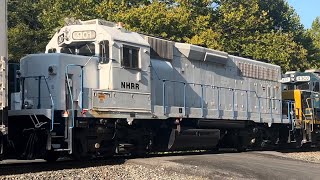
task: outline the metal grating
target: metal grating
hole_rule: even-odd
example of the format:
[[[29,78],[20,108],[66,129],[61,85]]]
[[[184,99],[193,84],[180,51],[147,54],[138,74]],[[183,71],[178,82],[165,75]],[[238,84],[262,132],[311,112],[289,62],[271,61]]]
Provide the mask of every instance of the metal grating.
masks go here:
[[[256,65],[248,63],[244,63],[239,62],[237,65],[239,69],[239,75],[241,76],[253,78],[258,79],[274,81],[278,81],[279,71],[276,69],[269,68]]]
[[[173,42],[171,41],[161,39],[153,37],[147,36],[146,35],[146,39],[150,45],[151,53],[151,57],[160,58],[168,60],[172,60],[173,58]]]

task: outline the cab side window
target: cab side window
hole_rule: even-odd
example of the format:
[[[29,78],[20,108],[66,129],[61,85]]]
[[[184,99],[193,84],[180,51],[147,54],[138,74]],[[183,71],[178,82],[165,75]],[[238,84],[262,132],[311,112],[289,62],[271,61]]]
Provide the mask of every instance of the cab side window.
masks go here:
[[[78,51],[79,56],[80,55],[87,56],[94,56],[95,54],[95,47],[94,43],[89,43],[91,44],[86,44],[78,48],[79,53]]]
[[[75,49],[73,48],[63,48],[65,47],[61,48],[60,53],[71,54],[76,54],[75,51]]]
[[[102,41],[102,43],[101,41],[99,45],[100,49],[100,62],[103,63],[108,63],[110,58],[109,57],[109,41]]]
[[[48,50],[48,53],[56,53],[58,51],[54,48],[52,48]]]
[[[319,92],[319,82],[314,82],[313,85],[313,91],[318,92]]]
[[[123,67],[130,68],[138,69],[139,67],[139,53],[140,49],[137,47],[130,46],[124,45],[122,49],[122,63],[121,63]]]

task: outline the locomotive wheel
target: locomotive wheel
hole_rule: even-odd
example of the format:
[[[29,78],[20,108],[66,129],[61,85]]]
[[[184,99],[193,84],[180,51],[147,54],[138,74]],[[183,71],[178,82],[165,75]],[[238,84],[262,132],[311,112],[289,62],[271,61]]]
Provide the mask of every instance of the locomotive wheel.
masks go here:
[[[132,153],[131,151],[131,157],[136,158],[144,158],[148,156],[148,154],[146,150],[138,149],[136,151],[135,149]]]
[[[241,146],[240,146],[236,148],[237,152],[246,152],[247,151],[247,147]]]
[[[89,159],[89,158],[88,154],[86,154],[84,146],[81,142],[81,140],[77,139],[75,139],[73,150],[72,156],[75,160],[80,161],[84,161]]]
[[[103,159],[107,159],[111,158],[115,155],[116,147],[114,142],[112,141],[108,141],[110,142],[104,142],[104,145],[100,152],[100,155],[102,155]]]

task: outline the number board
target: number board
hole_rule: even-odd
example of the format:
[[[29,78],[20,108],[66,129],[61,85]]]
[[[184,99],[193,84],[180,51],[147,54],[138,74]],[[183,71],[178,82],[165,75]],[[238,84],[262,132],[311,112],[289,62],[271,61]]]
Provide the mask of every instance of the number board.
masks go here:
[[[291,81],[290,77],[286,77],[281,79],[281,83],[286,83]]]
[[[96,32],[93,30],[85,30],[83,31],[74,31],[72,34],[72,38],[75,40],[91,40],[96,38]]]
[[[300,82],[309,81],[310,81],[311,77],[310,79],[310,76],[297,76],[296,79],[296,81]]]

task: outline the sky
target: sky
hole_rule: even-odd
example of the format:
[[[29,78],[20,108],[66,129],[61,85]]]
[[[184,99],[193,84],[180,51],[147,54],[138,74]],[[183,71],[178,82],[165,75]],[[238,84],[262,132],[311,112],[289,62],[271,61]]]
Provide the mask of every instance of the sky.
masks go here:
[[[287,0],[290,6],[291,6],[295,9],[297,13],[300,17],[301,22],[304,26],[306,29],[311,27],[311,25],[314,19],[318,16],[320,16],[320,0]]]

